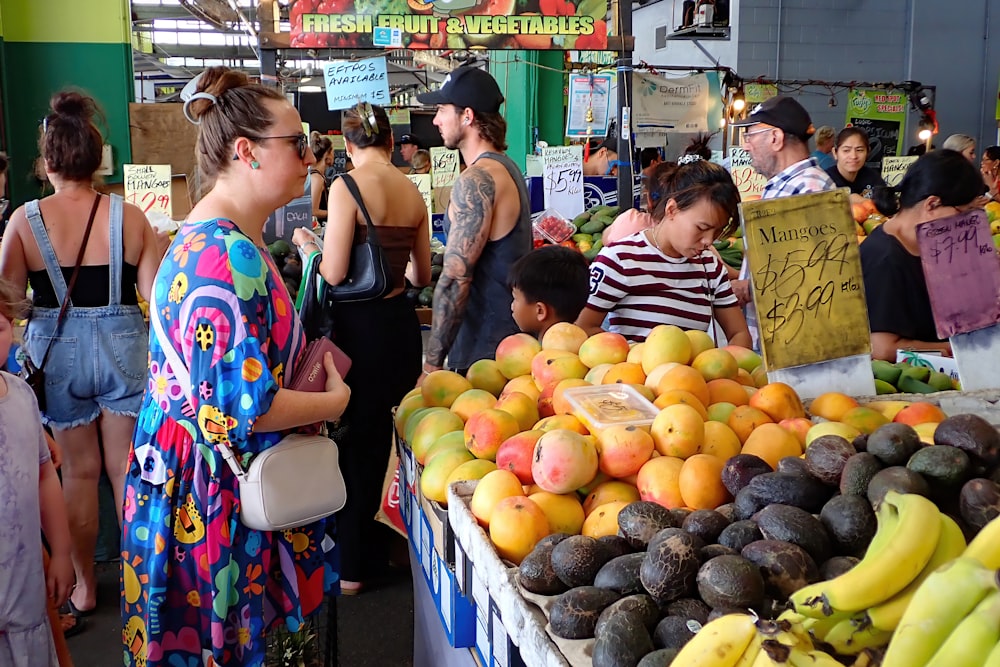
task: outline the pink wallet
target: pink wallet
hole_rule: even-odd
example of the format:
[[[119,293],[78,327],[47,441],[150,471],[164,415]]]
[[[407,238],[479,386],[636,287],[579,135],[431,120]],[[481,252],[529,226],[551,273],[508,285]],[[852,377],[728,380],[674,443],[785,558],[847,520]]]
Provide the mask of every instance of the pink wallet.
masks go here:
[[[327,375],[323,361],[326,352],[330,352],[333,356],[336,367],[342,378],[346,376],[351,366],[351,359],[329,339],[324,336],[309,343],[303,353],[303,357],[295,375],[287,386],[288,389],[299,391],[325,391]]]

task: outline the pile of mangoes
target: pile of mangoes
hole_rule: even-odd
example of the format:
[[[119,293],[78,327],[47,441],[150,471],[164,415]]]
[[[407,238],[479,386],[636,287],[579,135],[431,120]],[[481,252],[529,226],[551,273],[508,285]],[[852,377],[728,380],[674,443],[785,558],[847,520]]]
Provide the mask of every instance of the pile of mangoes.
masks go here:
[[[958,389],[958,384],[950,375],[927,367],[914,365],[904,362],[898,362],[894,364],[884,360],[872,360],[872,369],[875,380],[877,394],[914,393],[930,393]]]
[[[620,208],[616,206],[597,205],[591,208],[577,216],[572,220],[573,225],[577,228],[577,232],[570,238],[588,260],[593,260],[603,246],[602,235],[605,229],[612,224],[619,213]]]

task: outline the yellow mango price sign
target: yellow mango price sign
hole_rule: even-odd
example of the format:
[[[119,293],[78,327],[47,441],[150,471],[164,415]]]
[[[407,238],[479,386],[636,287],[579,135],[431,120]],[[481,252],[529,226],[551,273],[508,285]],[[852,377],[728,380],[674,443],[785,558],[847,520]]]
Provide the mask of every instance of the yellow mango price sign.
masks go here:
[[[859,248],[849,204],[849,191],[844,188],[835,191],[740,203],[740,208],[763,356],[768,369],[790,368],[855,355],[870,353],[870,334],[861,271]]]

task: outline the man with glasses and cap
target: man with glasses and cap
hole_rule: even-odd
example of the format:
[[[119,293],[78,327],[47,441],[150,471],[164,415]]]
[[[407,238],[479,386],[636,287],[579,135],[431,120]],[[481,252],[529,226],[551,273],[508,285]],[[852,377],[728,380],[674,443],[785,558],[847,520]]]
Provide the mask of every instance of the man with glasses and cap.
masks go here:
[[[511,265],[533,248],[529,200],[524,180],[516,164],[502,152],[506,149],[506,122],[499,112],[504,99],[496,82],[488,72],[470,65],[453,70],[439,90],[418,95],[419,102],[438,106],[434,121],[447,148],[459,150],[468,167],[454,183],[444,221],[447,240],[443,268],[434,293],[432,327],[422,376],[446,366],[462,374],[476,361],[493,357],[498,343],[505,337],[518,331],[510,310],[511,298],[507,278]]]
[[[733,123],[734,127],[744,128],[741,133],[741,147],[750,154],[752,167],[768,179],[760,199],[767,199],[835,189],[836,185],[810,154],[808,141],[815,131],[808,113],[795,99],[776,95],[756,107],[747,118]],[[758,344],[757,317],[751,300],[748,265],[745,257],[739,280],[732,281],[733,290],[742,304],[746,304],[746,319],[756,348]]]

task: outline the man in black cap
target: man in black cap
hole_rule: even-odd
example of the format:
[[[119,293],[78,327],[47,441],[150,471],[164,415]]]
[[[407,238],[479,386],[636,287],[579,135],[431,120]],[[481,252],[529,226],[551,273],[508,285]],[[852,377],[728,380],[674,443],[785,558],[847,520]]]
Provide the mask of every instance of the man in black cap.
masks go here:
[[[593,142],[583,164],[583,175],[588,176],[617,176],[617,137],[610,132],[605,139]]]
[[[741,140],[742,147],[750,154],[753,168],[768,179],[760,199],[767,199],[835,189],[835,184],[810,154],[808,140],[815,131],[808,113],[795,99],[784,96],[775,96],[757,106],[746,119],[734,122],[732,126],[744,128]],[[739,279],[732,281],[733,292],[746,308],[745,314],[755,347],[759,347],[758,338],[757,317],[751,299],[748,263],[745,257]]]
[[[427,347],[424,374],[446,367],[463,374],[475,361],[494,357],[498,342],[518,330],[510,311],[511,294],[507,281],[510,266],[532,248],[530,209],[526,186],[518,166],[502,152],[506,149],[506,123],[499,111],[504,99],[495,80],[487,71],[469,66],[463,66],[451,72],[439,90],[418,95],[419,102],[438,106],[433,123],[439,130],[446,148],[459,150],[468,167],[454,183],[444,221],[447,240],[443,268],[434,293],[432,329]]]
[[[406,133],[401,135],[397,142],[399,146],[400,155],[407,164],[411,164],[413,156],[417,151],[423,148],[422,142],[413,134]]]

